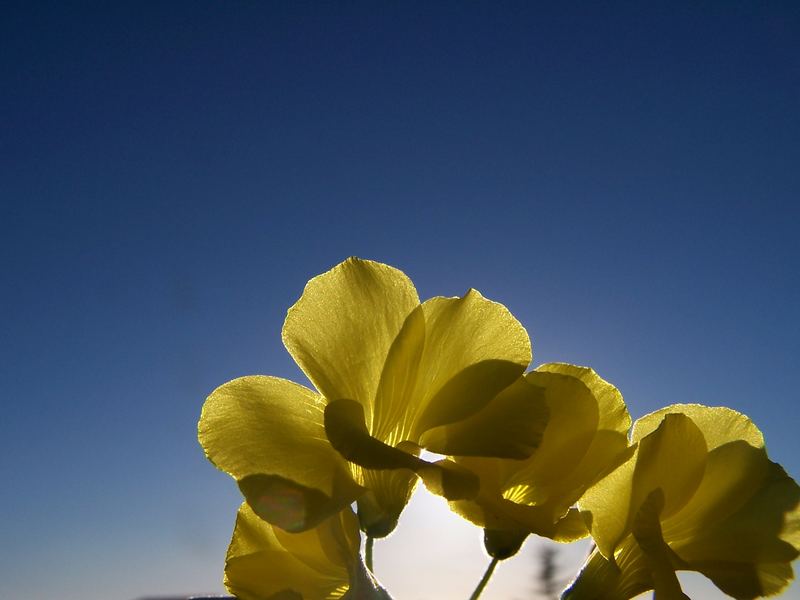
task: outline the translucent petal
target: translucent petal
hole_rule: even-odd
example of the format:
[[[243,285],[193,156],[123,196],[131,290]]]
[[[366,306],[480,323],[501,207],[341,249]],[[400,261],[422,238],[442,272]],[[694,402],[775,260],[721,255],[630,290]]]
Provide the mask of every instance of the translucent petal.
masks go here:
[[[685,504],[695,491],[701,480],[705,469],[706,447],[702,434],[690,419],[683,415],[672,413],[663,416],[657,429],[641,440],[632,457],[589,490],[578,503],[589,524],[589,528],[601,552],[608,558],[612,557],[616,547],[628,533],[639,508],[653,490],[661,489],[666,499],[664,515],[673,513]]]
[[[685,540],[694,546],[697,539],[717,524],[725,522],[738,513],[764,485],[770,471],[771,464],[764,450],[755,448],[743,441],[726,443],[709,453],[703,480],[691,499],[675,517],[665,520],[664,527],[666,533],[679,549]],[[777,518],[779,523],[782,519],[782,511],[771,518]],[[775,531],[774,523],[769,529]]]
[[[576,578],[561,596],[562,600],[627,600],[653,588],[652,576],[643,556],[631,537],[621,546],[616,558],[616,563],[609,560],[596,548],[590,555]]]
[[[326,573],[331,570],[331,566],[342,567],[346,570],[351,569],[357,560],[359,555],[361,539],[358,529],[357,519],[351,509],[347,508],[325,521],[309,532],[297,533],[290,533],[277,528],[273,529],[274,535],[284,549],[294,557],[320,573]]]
[[[359,480],[368,490],[358,501],[358,515],[362,530],[368,535],[375,538],[385,537],[395,529],[401,512],[409,501],[419,479],[414,471],[406,469],[383,470],[359,469]]]
[[[693,420],[681,413],[667,413],[656,430],[639,441],[636,465],[633,476],[633,492],[631,504],[632,518],[644,501],[654,490],[659,489],[664,497],[664,507],[660,512],[663,519],[681,509],[695,493],[703,478],[706,466],[707,448],[703,434]]]
[[[709,407],[697,404],[677,404],[671,405],[638,419],[632,432],[632,441],[637,442],[657,428],[667,413],[680,413],[690,418],[702,432],[709,451],[723,444],[734,441],[743,441],[755,447],[760,448],[764,446],[763,435],[749,418],[745,415],[726,407]]]
[[[368,422],[372,419],[372,405],[388,352],[410,312],[420,304],[417,293],[410,279],[400,271],[384,264],[354,258],[350,258],[329,271],[310,280],[299,300],[289,309],[283,328],[282,335],[285,346],[321,394],[328,400],[347,398],[362,403]]]
[[[352,400],[340,399],[328,404],[325,409],[325,429],[332,445],[348,460],[366,469],[375,470],[410,470],[419,475],[431,491],[452,500],[476,495],[478,484],[477,478],[470,472],[449,461],[441,461],[430,463],[421,459],[409,450],[406,444],[402,443],[397,447],[389,445],[371,436],[367,430],[361,405]]]
[[[638,447],[631,451],[630,457],[593,486],[589,488],[578,502],[578,507],[583,515],[599,551],[605,558],[613,560],[615,550],[628,533],[628,528],[633,488],[633,475],[636,465],[636,458],[638,454]]]
[[[311,390],[283,379],[263,376],[250,376],[233,380],[216,389],[205,402],[198,427],[198,436],[207,456],[216,466],[237,479],[247,499],[262,517],[281,527],[295,531],[313,527],[323,519],[353,502],[364,491],[351,477],[348,465],[326,439],[323,421],[324,406],[321,398]]]
[[[692,564],[692,569],[700,572],[713,581],[716,586],[731,597],[739,599],[751,599],[776,595],[783,591],[794,578],[794,573],[790,562],[763,563],[750,563],[735,561],[706,561],[701,563]]]
[[[416,386],[425,343],[426,329],[425,315],[421,305],[409,314],[389,351],[381,376],[374,403],[373,422],[369,428],[373,436],[393,445],[408,439],[411,425],[402,421],[413,413]]]
[[[433,463],[425,463],[417,471],[428,490],[449,500],[472,499],[478,494],[480,485],[479,479],[473,473],[454,462],[447,460],[440,460]]]
[[[421,305],[425,321],[425,335],[424,346],[416,373],[417,378],[414,392],[410,397],[397,395],[382,401],[393,407],[402,402],[403,414],[400,421],[399,439],[419,440],[421,434],[431,428],[456,422],[475,414],[500,392],[518,378],[531,359],[530,343],[526,331],[503,305],[484,299],[476,290],[470,290],[463,298],[433,298]]]
[[[792,579],[791,563],[800,553],[799,527],[800,517],[800,488],[779,465],[769,461],[764,451],[743,443],[719,447],[711,462],[713,473],[700,489],[692,504],[672,520],[677,522],[679,517],[694,525],[693,530],[679,522],[673,529],[675,551],[695,570],[704,573],[728,594],[741,598],[775,594],[783,589]],[[737,472],[741,473],[741,480],[733,481]]]
[[[552,506],[530,506],[516,503],[505,499],[496,494],[483,496],[481,492],[476,500],[451,501],[449,505],[452,510],[469,521],[488,530],[505,531],[516,531],[524,537],[532,533],[560,542],[574,542],[589,535],[584,521],[576,509],[570,509],[565,514],[555,516]]]
[[[649,571],[652,577],[653,587],[656,597],[665,600],[691,600],[682,590],[675,571],[683,563],[665,541],[661,529],[660,518],[665,506],[665,495],[661,487],[651,491],[639,508],[632,522],[632,534],[644,556]]]
[[[542,443],[529,460],[519,465],[505,483],[506,497],[514,496],[518,502],[541,504],[549,501],[554,502],[560,512],[573,505],[590,484],[615,465],[628,445],[627,432],[630,426],[630,419],[620,393],[615,387],[602,379],[591,369],[573,365],[552,363],[543,365],[525,376],[528,381],[544,390],[550,418]]]
[[[336,591],[348,586],[351,573],[358,559],[359,539],[355,517],[349,509],[325,521],[316,528],[302,533],[287,534],[261,520],[245,502],[240,508],[225,564],[225,584],[227,589],[241,600],[261,600],[273,598],[295,598],[297,593],[303,598],[331,598]]]
[[[579,379],[592,393],[598,408],[598,430],[607,430],[627,433],[631,426],[631,419],[621,394],[617,388],[603,379],[591,368],[565,363],[546,363],[537,367],[536,372],[554,373]]]
[[[432,452],[445,455],[497,457],[520,459],[529,457],[540,444],[547,426],[549,413],[542,388],[530,384],[523,378],[519,378],[516,382],[501,392],[482,409],[475,414],[459,422],[430,429],[421,436],[420,444]]]
[[[572,541],[586,536],[587,530],[582,518],[571,507],[592,483],[622,460],[627,447],[627,431],[630,422],[619,392],[590,369],[570,365],[554,364],[544,366],[525,376],[525,381],[538,392],[536,398],[543,398],[550,417],[540,447],[526,460],[514,460],[456,457],[456,462],[477,474],[481,482],[480,494],[473,500],[451,503],[452,509],[479,526],[500,531],[517,530],[526,534],[533,533],[561,541]],[[601,424],[615,429],[599,430]]]
[[[753,598],[777,594],[793,579],[791,563],[800,553],[800,488],[779,466],[768,459],[760,432],[745,416],[730,410],[692,405],[675,405],[639,420],[634,429],[639,445],[631,459],[587,492],[580,505],[589,522],[599,550],[610,561],[608,569],[595,555],[568,592],[565,598],[628,598],[642,591],[655,588],[657,597],[681,598],[672,570],[683,569],[698,571],[709,577],[721,590],[735,598]],[[704,456],[701,461],[697,431],[703,435]],[[652,510],[654,494],[660,499],[656,510]],[[613,510],[603,510],[603,500],[610,506],[617,503]],[[637,499],[648,493],[643,503]]]
[[[365,422],[365,417],[362,405],[351,399],[339,399],[328,403],[324,412],[325,430],[331,444],[346,459],[362,467],[370,469],[407,469],[416,470],[422,461],[416,456],[381,441],[370,435]]]
[[[269,525],[255,515],[246,503],[239,510],[233,536],[226,559],[225,574],[225,587],[240,600],[300,600],[307,599],[333,600],[346,598],[353,600],[391,600],[389,596],[364,566],[359,554],[360,538],[357,519],[349,508],[328,519],[312,530],[295,534],[285,532]]]

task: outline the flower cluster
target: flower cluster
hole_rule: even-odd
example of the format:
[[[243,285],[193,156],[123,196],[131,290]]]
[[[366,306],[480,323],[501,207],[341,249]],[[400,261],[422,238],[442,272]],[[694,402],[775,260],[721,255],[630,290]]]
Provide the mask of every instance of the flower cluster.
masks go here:
[[[309,281],[300,299],[289,310],[282,330],[283,343],[316,389],[271,376],[246,376],[221,385],[206,400],[199,423],[199,439],[209,460],[235,479],[243,496],[225,566],[225,586],[241,600],[390,599],[371,572],[371,542],[393,531],[418,482],[447,500],[452,510],[484,530],[484,545],[494,564],[515,554],[531,533],[565,543],[592,535],[596,548],[562,598],[570,600],[623,600],[652,589],[660,600],[684,599],[675,571],[698,570],[733,598],[754,598],[779,593],[793,578],[791,563],[800,550],[800,488],[766,453],[761,433],[746,416],[726,408],[676,404],[642,418],[633,425],[619,390],[588,368],[555,362],[527,371],[533,357],[527,332],[505,307],[472,290],[460,298],[435,297],[420,303],[413,284],[403,272],[383,264],[352,258]],[[446,458],[427,461],[423,449]],[[365,562],[361,555],[362,532],[366,537]]]

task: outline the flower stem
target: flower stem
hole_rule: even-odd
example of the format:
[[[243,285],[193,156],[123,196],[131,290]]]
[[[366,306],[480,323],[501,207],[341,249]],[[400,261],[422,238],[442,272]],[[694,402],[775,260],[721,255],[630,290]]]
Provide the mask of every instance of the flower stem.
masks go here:
[[[470,600],[478,600],[481,594],[486,586],[494,571],[499,561],[499,558],[493,558],[486,570],[482,578],[473,592],[469,599]]]
[[[367,535],[365,545],[365,563],[370,572],[374,571],[373,570],[373,552],[374,538]]]

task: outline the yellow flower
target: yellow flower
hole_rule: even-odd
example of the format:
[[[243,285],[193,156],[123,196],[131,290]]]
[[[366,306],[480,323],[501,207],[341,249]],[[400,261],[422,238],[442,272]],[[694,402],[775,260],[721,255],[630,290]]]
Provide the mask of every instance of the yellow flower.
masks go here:
[[[691,570],[706,574],[724,593],[741,600],[776,594],[793,578],[791,561],[797,557],[800,546],[800,489],[779,465],[768,460],[761,433],[747,417],[732,410],[694,405],[673,405],[638,420],[631,438],[638,444],[629,459],[588,491],[578,503],[597,545],[577,579],[562,597],[571,600],[623,600],[653,588],[659,600],[685,599],[676,576],[676,570]]]
[[[314,526],[357,499],[362,529],[375,538],[391,532],[420,475],[431,489],[451,499],[473,496],[477,491],[477,478],[448,461],[432,464],[417,457],[422,447],[440,454],[528,457],[540,439],[547,418],[527,419],[524,426],[503,427],[491,401],[515,381],[519,382],[508,405],[527,415],[538,410],[535,389],[519,378],[532,357],[527,333],[506,308],[471,290],[462,298],[433,298],[421,304],[411,281],[401,271],[379,263],[351,258],[308,282],[300,299],[289,310],[282,330],[283,343],[318,391],[275,377],[255,376],[236,379],[215,390],[205,402],[199,425],[199,438],[209,459],[236,479],[248,503],[260,517],[289,531],[301,531]]]
[[[621,461],[628,447],[627,436],[631,420],[619,391],[588,368],[565,364],[544,364],[524,377],[543,397],[549,410],[549,422],[542,441],[536,452],[525,461],[494,458],[454,458],[456,462],[480,476],[480,493],[475,499],[449,502],[452,509],[477,525],[485,528],[484,545],[491,556],[502,560],[516,553],[526,537],[532,533],[563,542],[569,542],[589,535],[577,509],[571,508],[591,484]]]
[[[390,596],[377,583],[365,567],[360,557],[360,536],[356,517],[349,508],[328,519],[315,528],[302,533],[287,533],[268,524],[256,515],[244,502],[239,510],[233,535],[226,557],[224,583],[229,592],[242,600],[390,600]]]

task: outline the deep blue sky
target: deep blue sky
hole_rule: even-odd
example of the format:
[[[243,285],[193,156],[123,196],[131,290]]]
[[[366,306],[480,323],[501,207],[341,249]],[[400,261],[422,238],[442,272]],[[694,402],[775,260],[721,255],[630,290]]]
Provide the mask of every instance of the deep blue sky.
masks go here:
[[[771,455],[799,476],[797,363],[800,356],[800,9],[795,2],[616,3],[450,2],[220,2],[113,3],[7,2],[0,14],[0,377],[3,415],[0,421],[0,596],[97,600],[175,591],[216,591],[238,497],[234,484],[205,461],[194,434],[203,399],[214,387],[238,375],[263,373],[302,378],[279,341],[282,318],[309,278],[352,254],[400,266],[414,279],[422,296],[462,294],[470,286],[507,305],[532,334],[535,363],[558,360],[590,365],[621,389],[635,418],[672,402],[724,404],[750,414],[766,434]]]

